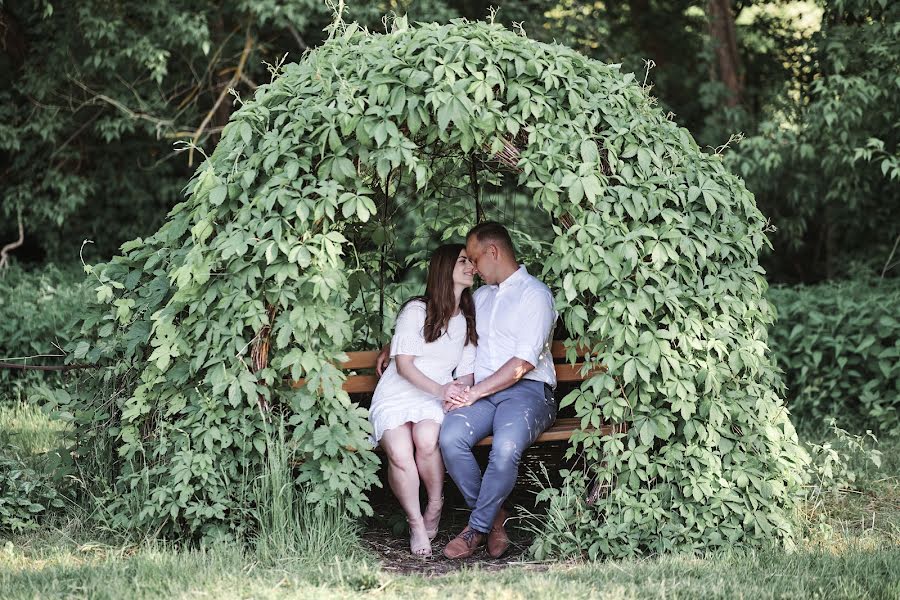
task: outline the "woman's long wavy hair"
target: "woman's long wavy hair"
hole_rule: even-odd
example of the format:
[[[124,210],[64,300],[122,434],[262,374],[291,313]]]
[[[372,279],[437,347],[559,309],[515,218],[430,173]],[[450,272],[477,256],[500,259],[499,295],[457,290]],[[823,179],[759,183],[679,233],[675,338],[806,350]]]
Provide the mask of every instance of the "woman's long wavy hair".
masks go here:
[[[437,340],[447,329],[455,308],[453,272],[460,254],[466,247],[462,244],[447,244],[439,247],[433,252],[429,264],[425,294],[408,300],[404,305],[416,300],[422,300],[426,306],[426,315],[424,327],[424,338],[427,343]],[[462,293],[460,300],[460,309],[465,318],[467,326],[466,342],[476,346],[478,337],[475,322],[475,309],[471,289],[467,288]]]

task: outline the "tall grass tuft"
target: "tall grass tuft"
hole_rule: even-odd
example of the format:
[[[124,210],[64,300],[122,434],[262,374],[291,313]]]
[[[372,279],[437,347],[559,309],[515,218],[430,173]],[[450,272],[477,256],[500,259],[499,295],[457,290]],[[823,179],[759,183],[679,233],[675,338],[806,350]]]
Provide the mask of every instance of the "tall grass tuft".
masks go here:
[[[267,565],[289,562],[321,565],[327,562],[362,556],[363,552],[360,543],[358,526],[352,516],[340,506],[314,505],[306,501],[306,488],[295,483],[292,470],[295,455],[286,439],[284,427],[267,436],[268,459],[263,472],[253,483],[255,506],[252,511],[257,530],[252,541],[258,560]]]

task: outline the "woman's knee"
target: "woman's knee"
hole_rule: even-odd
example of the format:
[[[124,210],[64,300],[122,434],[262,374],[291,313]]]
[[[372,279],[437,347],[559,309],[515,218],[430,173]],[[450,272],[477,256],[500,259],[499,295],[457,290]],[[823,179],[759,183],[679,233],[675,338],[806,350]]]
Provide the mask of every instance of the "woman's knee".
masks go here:
[[[414,455],[411,449],[404,448],[402,449],[396,449],[386,450],[386,452],[389,462],[391,468],[403,470],[415,469],[416,468]]]
[[[429,456],[439,452],[439,431],[436,430],[432,432],[424,432],[413,437],[417,455]]]

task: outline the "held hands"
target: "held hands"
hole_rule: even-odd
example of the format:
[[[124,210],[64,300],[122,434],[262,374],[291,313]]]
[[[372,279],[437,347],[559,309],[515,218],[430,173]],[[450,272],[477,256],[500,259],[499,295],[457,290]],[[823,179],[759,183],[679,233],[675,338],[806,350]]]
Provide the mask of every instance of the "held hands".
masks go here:
[[[442,402],[444,410],[447,412],[473,404],[480,397],[471,387],[457,381],[453,381],[443,386]]]

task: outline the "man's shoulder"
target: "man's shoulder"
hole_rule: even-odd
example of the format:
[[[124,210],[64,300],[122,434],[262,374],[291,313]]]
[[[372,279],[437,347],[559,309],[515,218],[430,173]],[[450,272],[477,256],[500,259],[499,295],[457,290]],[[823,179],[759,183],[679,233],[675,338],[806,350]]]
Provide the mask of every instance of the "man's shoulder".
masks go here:
[[[534,293],[549,295],[552,299],[552,293],[549,287],[542,281],[536,277],[530,274],[528,274],[525,280],[526,286],[526,291]]]
[[[486,284],[481,286],[473,292],[473,299],[477,300],[488,297],[492,292],[494,287]]]

